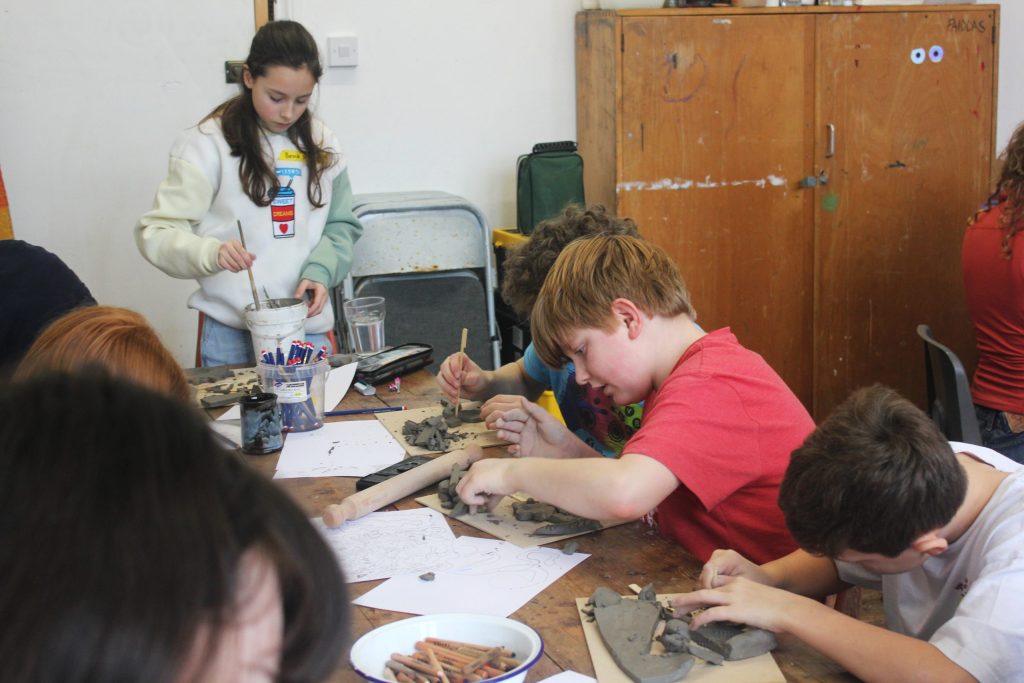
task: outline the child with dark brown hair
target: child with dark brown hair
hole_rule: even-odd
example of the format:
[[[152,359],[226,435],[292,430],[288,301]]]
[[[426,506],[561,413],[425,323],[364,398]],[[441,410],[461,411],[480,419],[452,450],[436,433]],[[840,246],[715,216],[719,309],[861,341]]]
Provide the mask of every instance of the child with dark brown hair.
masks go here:
[[[526,402],[536,401],[545,390],[551,389],[562,416],[570,431],[585,444],[604,456],[615,457],[640,425],[643,404],[615,405],[605,396],[577,383],[572,363],[554,369],[544,365],[531,342],[521,358],[494,371],[483,370],[465,354],[452,354],[441,364],[437,382],[449,398],[486,399],[481,414],[491,428],[497,428],[499,437],[509,436],[501,430],[501,420],[508,411],[522,409]],[[504,265],[502,296],[519,316],[529,316],[547,274],[563,249],[573,241],[600,235],[626,235],[641,237],[632,219],[616,217],[599,204],[587,208],[568,206],[561,215],[541,222],[525,243],[511,251]],[[518,452],[519,444],[512,444],[511,451]]]
[[[759,565],[730,550],[716,550],[699,577],[703,589],[676,599],[674,606],[683,611],[709,607],[693,620],[692,629],[719,620],[735,621],[796,636],[866,681],[1024,681],[1024,467],[983,446],[948,442],[928,416],[890,389],[878,385],[857,391],[841,404],[793,454],[778,496],[787,525],[801,549],[785,557]],[[819,599],[853,584],[882,589],[887,629],[860,621],[822,604]]]
[[[7,683],[84,683],[88,681],[144,681],[148,683],[220,683],[224,681],[314,683],[326,680],[337,668],[348,639],[348,599],[336,556],[292,498],[234,454],[219,447],[199,412],[172,397],[95,370],[42,375],[6,386],[0,394],[0,571],[0,609],[6,624],[0,631],[0,679]]]

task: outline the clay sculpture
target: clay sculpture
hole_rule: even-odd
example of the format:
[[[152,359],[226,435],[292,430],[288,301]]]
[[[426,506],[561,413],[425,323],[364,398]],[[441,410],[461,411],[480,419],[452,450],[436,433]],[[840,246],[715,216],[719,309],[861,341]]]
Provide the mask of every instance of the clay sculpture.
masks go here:
[[[446,401],[442,400],[442,415],[448,426],[454,428],[460,426],[464,423],[477,423],[482,421],[479,409],[471,409],[461,408],[456,416],[454,405]]]
[[[402,433],[407,442],[412,445],[434,451],[448,451],[452,442],[466,438],[463,434],[448,432],[449,426],[442,415],[423,419],[421,422],[406,421],[402,429]]]
[[[769,652],[777,646],[777,641],[774,635],[769,631],[731,622],[713,622],[688,632],[691,640],[698,645],[718,653],[728,661],[742,660]]]
[[[570,535],[597,530],[603,528],[600,522],[571,514],[551,505],[530,498],[524,502],[513,502],[512,507],[514,516],[520,521],[544,521],[552,523],[534,530],[533,535],[544,536]]]
[[[438,496],[441,506],[445,509],[452,510],[451,515],[457,517],[464,515],[469,511],[468,506],[461,500],[456,491],[456,487],[466,471],[457,465],[453,465],[450,476],[440,481],[438,485]]]
[[[695,663],[691,655],[682,652],[663,655],[650,655],[651,643],[662,616],[662,608],[656,601],[644,600],[624,600],[616,592],[601,586],[592,595],[589,602],[601,636],[612,658],[623,672],[635,683],[670,683],[684,678]]]

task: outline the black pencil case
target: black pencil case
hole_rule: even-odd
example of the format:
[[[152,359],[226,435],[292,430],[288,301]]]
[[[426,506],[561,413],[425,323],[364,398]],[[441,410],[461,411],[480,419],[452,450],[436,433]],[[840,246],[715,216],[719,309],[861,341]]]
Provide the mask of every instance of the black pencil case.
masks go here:
[[[429,365],[432,361],[433,346],[420,343],[407,343],[358,360],[355,376],[356,379],[369,384],[375,384],[400,375],[405,374]]]

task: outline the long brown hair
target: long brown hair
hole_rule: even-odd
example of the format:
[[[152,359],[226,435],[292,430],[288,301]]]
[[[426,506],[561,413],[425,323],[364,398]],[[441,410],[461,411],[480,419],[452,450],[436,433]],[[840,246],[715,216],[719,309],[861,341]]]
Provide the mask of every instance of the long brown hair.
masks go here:
[[[280,188],[280,183],[263,152],[262,140],[264,135],[252,101],[252,91],[242,83],[240,94],[221,104],[206,116],[203,121],[219,118],[225,139],[233,156],[239,157],[239,178],[247,194],[257,206],[268,206]],[[296,21],[271,21],[261,27],[253,39],[245,65],[253,79],[265,75],[270,66],[284,66],[294,69],[307,68],[317,84],[322,74],[316,42],[306,29]],[[308,107],[287,132],[288,137],[304,155],[308,173],[307,196],[311,204],[318,208],[324,206],[321,179],[324,171],[334,163],[333,151],[324,147],[314,138],[311,124],[312,115]]]
[[[50,324],[40,335],[26,353],[15,373],[15,379],[22,379],[56,371],[77,371],[88,365],[99,365],[115,376],[132,381],[184,401],[190,401],[191,391],[184,371],[143,316],[129,309],[107,306],[91,306],[73,310]]]
[[[1024,124],[1020,124],[1014,132],[1002,155],[1003,164],[997,184],[987,204],[993,206],[998,203],[1002,204],[1001,226],[1005,228],[1001,251],[1003,258],[1010,259],[1012,252],[1011,242],[1014,236],[1024,228]]]

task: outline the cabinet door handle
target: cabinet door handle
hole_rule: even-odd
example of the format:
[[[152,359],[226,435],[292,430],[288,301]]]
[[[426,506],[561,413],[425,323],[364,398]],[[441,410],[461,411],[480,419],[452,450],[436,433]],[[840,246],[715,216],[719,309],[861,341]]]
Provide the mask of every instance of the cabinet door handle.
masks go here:
[[[825,158],[831,158],[835,156],[836,134],[836,128],[833,123],[826,124],[827,137]]]

